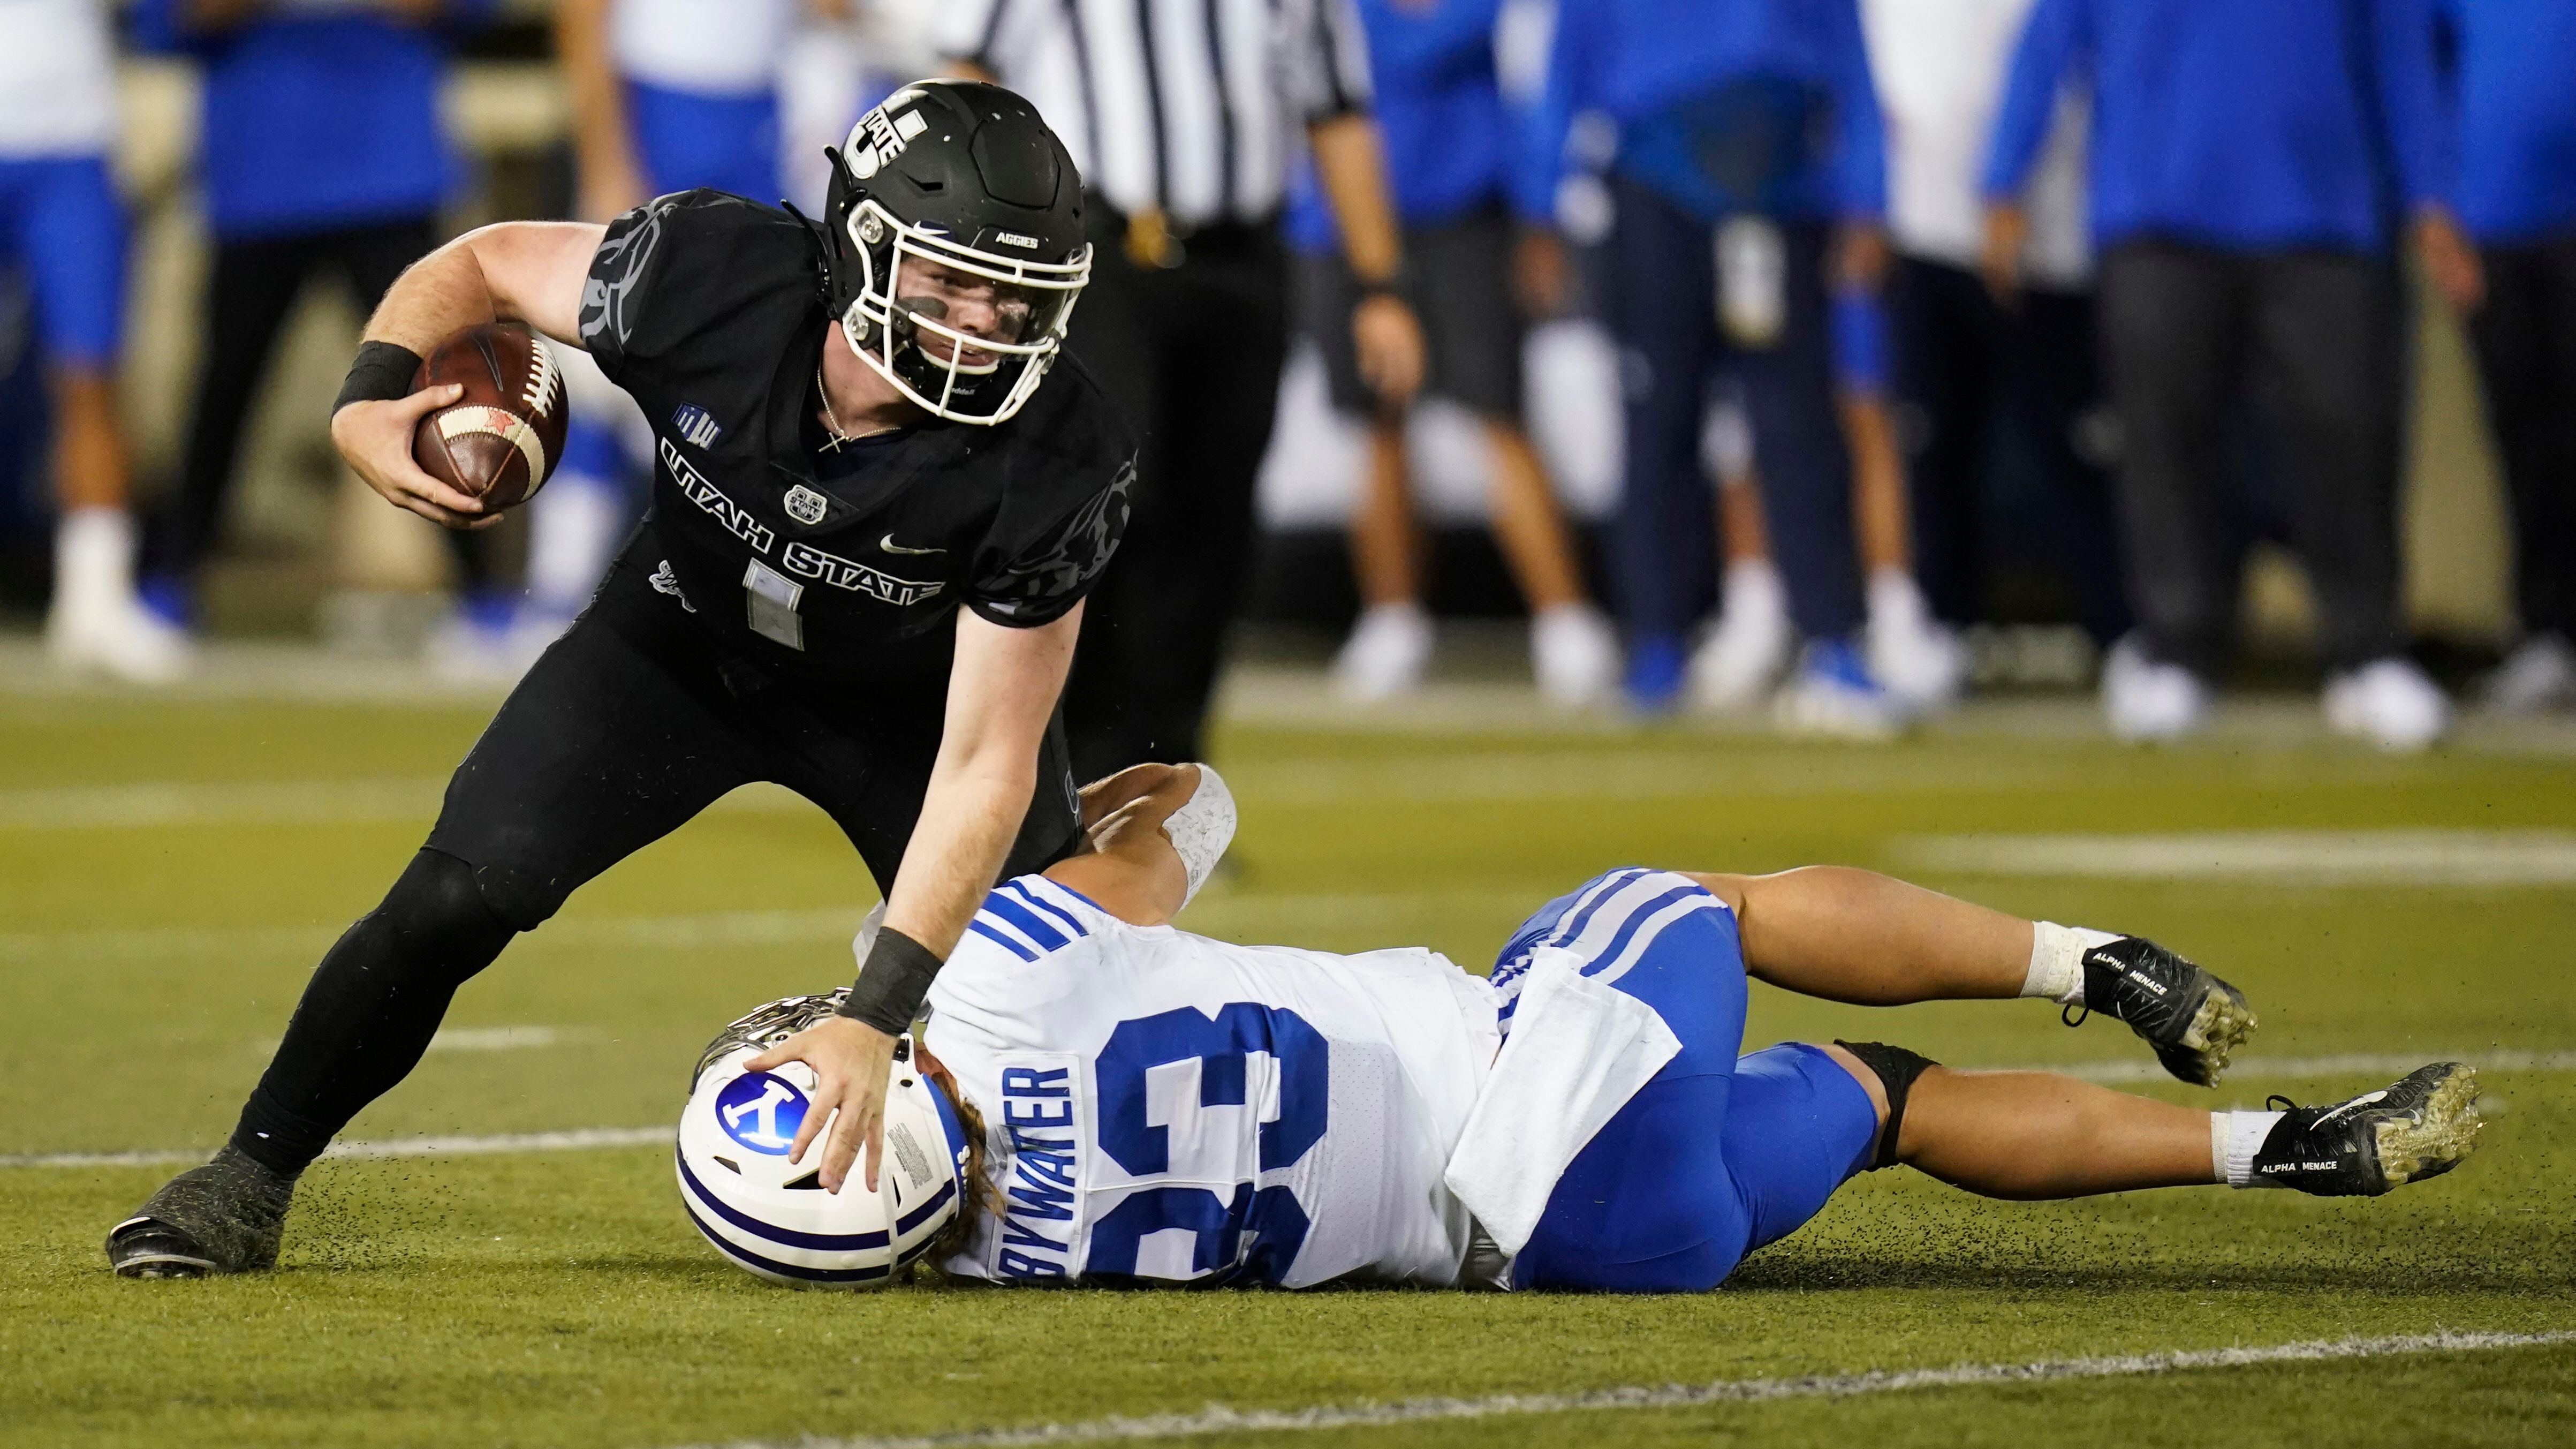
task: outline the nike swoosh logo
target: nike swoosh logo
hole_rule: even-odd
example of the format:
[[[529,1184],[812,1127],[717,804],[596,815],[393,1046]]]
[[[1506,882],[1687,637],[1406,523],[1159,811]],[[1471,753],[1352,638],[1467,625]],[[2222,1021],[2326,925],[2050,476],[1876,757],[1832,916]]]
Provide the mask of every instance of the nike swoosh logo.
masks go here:
[[[2318,1118],[2312,1126],[2322,1127],[2336,1118],[2360,1108],[2382,1101],[2389,1095],[2387,1089],[2380,1089],[2351,1100]]]
[[[887,533],[880,541],[880,547],[883,552],[901,555],[934,555],[948,552],[943,548],[915,548],[902,546],[896,543],[891,533]]]

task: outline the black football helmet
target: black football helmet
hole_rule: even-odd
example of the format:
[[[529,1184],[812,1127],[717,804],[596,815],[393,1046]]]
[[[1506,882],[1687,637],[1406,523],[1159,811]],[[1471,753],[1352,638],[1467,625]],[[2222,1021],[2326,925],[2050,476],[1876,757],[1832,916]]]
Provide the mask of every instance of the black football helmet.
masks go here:
[[[1027,402],[1061,348],[1073,307],[1090,274],[1091,248],[1084,237],[1082,180],[1066,149],[1026,99],[996,85],[954,80],[926,80],[903,86],[858,121],[833,157],[826,221],[830,303],[854,352],[914,402],[947,420],[988,425],[1006,421]]]

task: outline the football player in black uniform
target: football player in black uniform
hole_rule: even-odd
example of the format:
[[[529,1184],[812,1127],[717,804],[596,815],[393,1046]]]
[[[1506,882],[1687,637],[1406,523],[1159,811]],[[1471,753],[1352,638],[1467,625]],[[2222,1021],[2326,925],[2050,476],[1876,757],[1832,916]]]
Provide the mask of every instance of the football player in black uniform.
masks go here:
[[[376,311],[332,424],[342,455],[387,500],[455,528],[495,518],[412,462],[414,424],[458,390],[406,394],[420,354],[465,325],[511,320],[588,350],[654,423],[657,457],[653,506],[582,617],[521,682],[451,781],[437,825],[385,899],[325,955],[230,1142],[211,1163],[177,1177],[109,1235],[110,1263],[127,1275],[197,1275],[271,1266],[295,1177],[358,1111],[405,1076],[426,1048],[455,990],[587,881],[745,782],[771,780],[809,797],[844,827],[887,900],[847,1009],[794,1044],[821,1077],[815,1116],[840,1108],[821,1176],[836,1191],[863,1148],[872,1183],[893,1044],[998,874],[1034,871],[1075,849],[1082,825],[1057,710],[1086,595],[1110,560],[1125,524],[1135,445],[1087,375],[1059,349],[1090,266],[1076,167],[1027,101],[994,85],[928,81],[902,89],[861,120],[838,155],[824,222],[706,190],[662,197],[608,225],[510,222],[467,234],[410,268]]]

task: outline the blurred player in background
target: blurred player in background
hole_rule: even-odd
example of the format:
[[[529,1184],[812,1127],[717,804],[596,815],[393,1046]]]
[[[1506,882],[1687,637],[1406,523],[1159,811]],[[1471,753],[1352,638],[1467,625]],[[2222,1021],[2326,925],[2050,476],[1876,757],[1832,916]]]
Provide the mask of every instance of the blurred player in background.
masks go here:
[[[2064,97],[2026,193],[2027,234],[2010,256],[1985,259],[1980,180],[2006,69],[2032,0],[1864,0],[1863,15],[1888,136],[1889,227],[1895,258],[1888,281],[1892,388],[1905,440],[1914,574],[1932,618],[1953,631],[1986,617],[1986,519],[1992,469],[2013,444],[2039,469],[2051,553],[2081,626],[2106,651],[2131,627],[2109,499],[2110,420],[2100,384],[2083,182],[2085,113],[2077,97]]]
[[[118,123],[115,60],[104,0],[11,0],[0,6],[0,250],[22,262],[32,284],[37,336],[51,404],[51,475],[58,509],[53,600],[46,620],[47,651],[59,664],[141,682],[165,682],[186,670],[190,652],[184,636],[139,605],[134,586],[136,535],[130,503],[130,465],[116,395],[126,289],[126,228],[109,167]]]
[[[2474,254],[2440,231],[2428,232],[2427,274],[2451,305],[2468,315],[2491,424],[2513,508],[2515,598],[2524,637],[2488,686],[2491,704],[2514,712],[2576,704],[2576,72],[2576,0],[2436,0],[2450,68],[2456,174],[2447,201],[2475,244]]]
[[[1522,424],[1525,311],[1514,289],[1515,227],[1507,205],[1509,177],[1522,158],[1496,73],[1496,30],[1503,0],[1357,0],[1368,41],[1377,117],[1407,258],[1401,289],[1423,324],[1427,343],[1426,390],[1476,414],[1486,445],[1491,528],[1531,613],[1531,661],[1542,698],[1564,706],[1606,697],[1617,681],[1616,636],[1586,595],[1571,539],[1544,465]],[[1322,350],[1333,407],[1368,424],[1368,454],[1349,533],[1364,612],[1334,665],[1338,684],[1349,696],[1370,701],[1407,693],[1417,685],[1433,651],[1433,626],[1423,607],[1423,542],[1411,498],[1405,409],[1378,397],[1363,381],[1348,321],[1361,292],[1341,251],[1331,206],[1310,182],[1300,187],[1287,224],[1300,259],[1302,323]]]
[[[1028,94],[1071,148],[1093,192],[1087,210],[1096,263],[1073,342],[1144,444],[1132,531],[1089,616],[1066,710],[1079,774],[1095,779],[1144,760],[1204,757],[1204,727],[1227,637],[1251,571],[1257,477],[1275,418],[1288,334],[1287,258],[1277,224],[1295,132],[1303,130],[1337,217],[1359,297],[1348,319],[1361,375],[1381,398],[1400,404],[1412,396],[1424,373],[1421,329],[1402,295],[1404,259],[1369,104],[1365,39],[1344,0],[959,0],[942,11],[939,35],[965,74],[988,74]]]
[[[2249,399],[2316,602],[2328,678],[2322,701],[2326,727],[2390,750],[2424,749],[2449,727],[2448,701],[2405,651],[2396,538],[2408,312],[2394,248],[2403,233],[2425,250],[2460,251],[2443,208],[2439,105],[2431,54],[2429,0],[2281,0],[2249,6],[2194,0],[2037,0],[2017,46],[1984,174],[1991,267],[2005,283],[2031,229],[2025,202],[2069,85],[2090,85],[2091,231],[2101,253],[2104,354],[2120,431],[2119,500],[2137,636],[2115,651],[2103,671],[2104,712],[2118,737],[2162,741],[2198,731],[2233,642],[2240,576],[2231,452]]]
[[[1890,733],[1906,711],[1872,678],[1863,653],[1864,604],[1851,517],[1851,459],[1836,401],[1828,299],[1836,280],[1872,287],[1884,267],[1882,141],[1854,0],[1769,0],[1724,8],[1682,0],[1569,0],[1558,12],[1548,94],[1537,124],[1539,166],[1526,168],[1515,199],[1525,217],[1544,225],[1553,215],[1568,135],[1578,113],[1603,112],[1617,125],[1617,154],[1610,166],[1615,219],[1605,265],[1609,325],[1622,348],[1627,390],[1625,483],[1614,552],[1630,645],[1627,694],[1640,709],[1669,708],[1685,684],[1686,639],[1710,595],[1713,527],[1698,445],[1711,385],[1722,363],[1740,378],[1757,454],[1771,541],[1792,620],[1807,640],[1805,657],[1779,702],[1782,722],[1794,729],[1872,738]]]
[[[193,625],[200,570],[216,547],[246,425],[282,325],[305,286],[318,273],[335,273],[362,311],[372,309],[404,268],[440,243],[442,209],[459,191],[464,170],[441,121],[439,93],[455,36],[488,20],[496,0],[140,0],[133,10],[136,39],[147,47],[186,54],[202,65],[203,105],[197,157],[214,251],[207,287],[205,330],[181,479],[147,584],[148,601],[174,625]],[[466,613],[499,618],[508,604],[490,591],[487,549],[461,533],[452,537]]]

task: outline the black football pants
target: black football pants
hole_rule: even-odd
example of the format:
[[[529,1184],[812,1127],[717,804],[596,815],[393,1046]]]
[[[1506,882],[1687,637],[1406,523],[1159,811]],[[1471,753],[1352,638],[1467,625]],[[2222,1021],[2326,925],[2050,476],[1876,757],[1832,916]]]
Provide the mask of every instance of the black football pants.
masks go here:
[[[2404,384],[2402,288],[2387,258],[2326,251],[2235,253],[2162,242],[2132,242],[2113,249],[2103,261],[2102,324],[2110,385],[2122,433],[2118,486],[2133,605],[2151,655],[2209,678],[2220,669],[2232,641],[2240,577],[2227,486],[2244,475],[2230,450],[2229,420],[2250,400],[2280,489],[2292,536],[2320,605],[2322,650],[2331,668],[2351,669],[2400,651],[2406,643],[2398,612],[2397,491]]]
[[[1076,771],[1086,781],[1144,761],[1181,762],[1204,758],[1204,726],[1225,643],[1250,571],[1255,529],[1255,485],[1273,426],[1288,334],[1287,264],[1273,227],[1225,227],[1186,240],[1187,260],[1172,269],[1138,267],[1126,256],[1121,226],[1095,198],[1094,269],[1071,326],[1070,345],[1141,440],[1139,471],[1129,526],[1115,558],[1090,597],[1065,706]]]
[[[620,555],[590,608],[519,684],[451,780],[436,827],[379,907],[356,922],[323,959],[302,997],[279,1050],[245,1107],[233,1143],[279,1172],[300,1171],[361,1108],[401,1080],[421,1058],[456,989],[494,960],[513,935],[546,921],[580,885],[686,822],[733,788],[756,781],[777,782],[816,803],[844,829],[882,890],[890,888],[921,807],[942,732],[945,650],[893,658],[883,685],[820,685],[785,678],[714,649],[676,597],[651,587],[659,557],[649,523]],[[1078,808],[1059,721],[1041,746],[1037,791],[1003,874],[1026,873],[1068,855],[1079,838]]]
[[[2471,323],[2490,418],[2513,506],[2516,558],[2516,597],[2522,629],[2576,639],[2576,233],[2528,245],[2484,249],[2488,298]]]
[[[371,312],[406,267],[440,244],[436,220],[425,217],[293,236],[217,242],[208,284],[202,357],[178,490],[154,544],[153,569],[191,580],[219,542],[224,507],[234,479],[243,434],[282,326],[307,284],[317,275],[336,275],[362,313]],[[446,536],[468,587],[484,583],[489,573],[487,540],[479,534],[451,530]]]
[[[1958,626],[1985,619],[1987,485],[1997,454],[2008,440],[2020,441],[2046,474],[2050,537],[2082,626],[2106,647],[2131,625],[2103,457],[2109,450],[2089,434],[2108,432],[2107,401],[2101,393],[2094,297],[2085,292],[2026,289],[2010,311],[1997,304],[1979,276],[1964,269],[1916,257],[1899,258],[1888,284],[1896,395],[1903,409],[1916,576],[1936,617]]]

